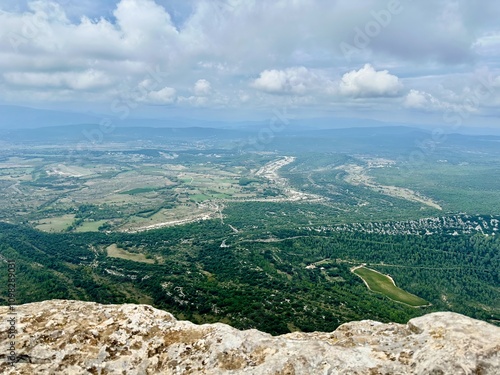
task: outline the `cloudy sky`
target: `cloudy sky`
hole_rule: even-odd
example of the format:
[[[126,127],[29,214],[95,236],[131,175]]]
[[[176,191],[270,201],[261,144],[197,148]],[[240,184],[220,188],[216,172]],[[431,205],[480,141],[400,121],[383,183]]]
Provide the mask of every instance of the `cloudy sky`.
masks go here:
[[[273,0],[64,0],[50,1],[0,0],[0,104],[16,105],[109,113],[121,116],[129,113],[162,117],[174,116],[245,119],[264,118],[274,111],[285,109],[299,117],[353,117],[412,123],[432,123],[500,126],[500,2],[493,0]]]

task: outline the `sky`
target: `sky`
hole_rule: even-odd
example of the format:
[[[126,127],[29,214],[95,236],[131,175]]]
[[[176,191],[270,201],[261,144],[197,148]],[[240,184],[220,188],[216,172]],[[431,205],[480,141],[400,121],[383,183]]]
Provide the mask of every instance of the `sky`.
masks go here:
[[[493,0],[273,0],[64,0],[50,1],[0,0],[0,104],[112,114],[118,117],[149,116],[156,118],[200,116],[212,120],[222,119],[245,120],[272,116],[273,111],[286,111],[300,118],[355,118],[407,123],[439,124],[450,127],[471,126],[500,127],[500,2]]]

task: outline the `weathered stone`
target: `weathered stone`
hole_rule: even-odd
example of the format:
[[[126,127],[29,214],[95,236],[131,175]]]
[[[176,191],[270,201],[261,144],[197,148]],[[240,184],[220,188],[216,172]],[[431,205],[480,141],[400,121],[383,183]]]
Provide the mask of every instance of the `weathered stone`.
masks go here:
[[[293,333],[276,337],[254,330],[240,331],[223,324],[197,325],[184,321],[178,321],[169,313],[144,305],[104,305],[88,302],[54,300],[16,306],[18,334],[15,339],[18,362],[12,367],[7,361],[9,342],[7,332],[10,326],[7,320],[8,307],[0,307],[2,319],[0,323],[0,373],[5,374],[263,374],[477,374],[500,374],[500,328],[487,323],[449,312],[434,313],[410,320],[407,324],[384,324],[368,320],[344,324],[332,333]]]

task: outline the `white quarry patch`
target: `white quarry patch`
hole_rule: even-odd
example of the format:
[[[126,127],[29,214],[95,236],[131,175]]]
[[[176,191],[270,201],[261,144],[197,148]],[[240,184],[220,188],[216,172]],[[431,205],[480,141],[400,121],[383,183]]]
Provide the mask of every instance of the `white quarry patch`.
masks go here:
[[[302,201],[315,202],[324,200],[324,198],[318,195],[300,191],[291,187],[287,179],[279,175],[279,169],[293,162],[297,159],[291,156],[286,156],[277,160],[267,163],[256,172],[255,176],[263,177],[265,178],[276,187],[280,189],[285,195],[285,197],[279,198],[272,198],[260,199],[262,201],[274,202],[291,201],[291,202]],[[259,199],[251,199],[258,201]]]
[[[407,188],[381,184],[374,181],[368,174],[367,168],[356,164],[346,164],[335,168],[345,171],[347,174],[345,181],[353,185],[361,186],[365,186],[382,194],[414,202],[418,202],[442,211],[442,207],[434,201],[420,193]],[[387,164],[369,164],[368,168],[379,168],[384,166]]]

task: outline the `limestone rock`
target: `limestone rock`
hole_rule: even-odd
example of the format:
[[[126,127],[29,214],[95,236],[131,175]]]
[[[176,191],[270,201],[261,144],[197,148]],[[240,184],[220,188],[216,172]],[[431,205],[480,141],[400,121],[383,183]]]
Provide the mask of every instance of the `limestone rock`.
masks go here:
[[[434,313],[410,320],[407,324],[384,324],[369,320],[347,323],[330,333],[295,333],[274,337],[256,330],[240,331],[224,324],[197,325],[184,321],[177,321],[170,313],[144,305],[102,305],[90,302],[53,300],[16,306],[16,350],[19,361],[12,367],[6,360],[10,341],[7,337],[9,327],[7,307],[0,307],[0,373],[5,374],[240,374],[264,375],[277,374],[453,374],[500,374],[500,328],[487,323],[449,312]]]

